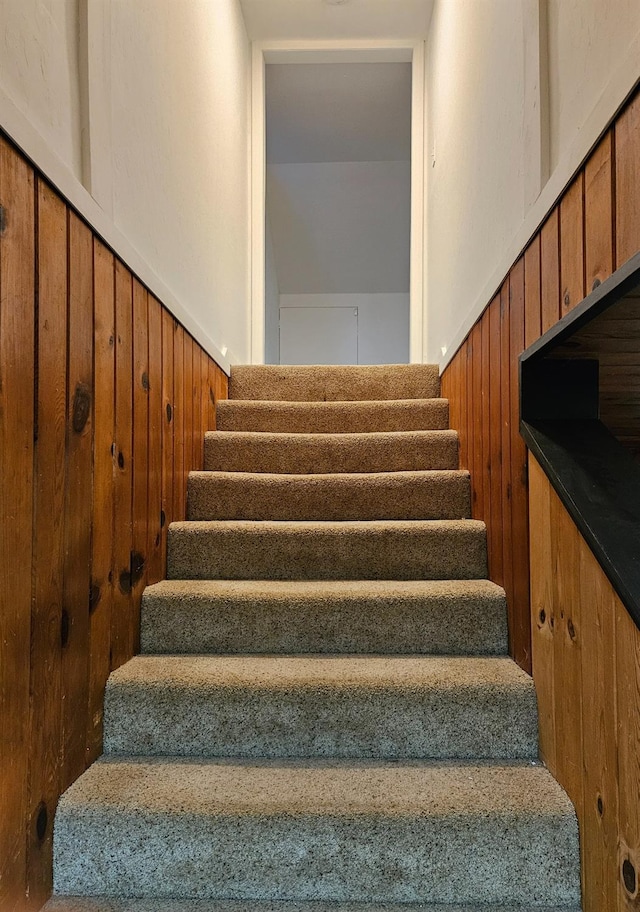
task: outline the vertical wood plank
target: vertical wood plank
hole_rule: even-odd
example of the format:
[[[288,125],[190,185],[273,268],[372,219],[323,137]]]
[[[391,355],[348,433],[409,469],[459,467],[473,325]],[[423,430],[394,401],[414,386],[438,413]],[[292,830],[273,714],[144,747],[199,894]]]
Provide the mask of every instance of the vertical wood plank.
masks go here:
[[[518,359],[524,348],[525,322],[524,307],[524,261],[522,256],[510,272],[510,356],[511,372],[510,395],[511,451],[511,519],[513,558],[513,601],[509,611],[510,619],[511,650],[514,658],[523,669],[530,672],[531,664],[531,648],[529,582],[529,545],[527,451],[519,431],[519,392]]]
[[[174,358],[173,362],[174,380],[174,396],[173,401],[174,407],[173,422],[174,444],[174,514],[173,519],[180,521],[185,520],[185,499],[186,491],[184,434],[185,430],[184,411],[185,390],[184,385],[184,328],[177,323],[174,336]]]
[[[193,340],[189,333],[185,332],[184,337],[184,427],[185,469],[186,483],[188,483],[188,473],[195,469],[193,449],[194,436],[193,425],[194,410],[193,405]]]
[[[34,319],[35,209],[33,172],[9,145],[0,137],[0,202],[6,213],[6,226],[0,233],[0,452],[2,456],[2,494],[0,500],[0,604],[0,715],[3,721],[0,748],[0,907],[8,912],[23,912],[26,886],[27,773],[29,757],[29,670],[33,523],[33,436],[34,414]]]
[[[116,337],[115,360],[115,442],[113,578],[114,582],[111,639],[112,654],[111,663],[112,670],[116,669],[133,655],[134,643],[134,624],[131,589],[132,515],[133,472],[132,467],[133,411],[133,341],[132,278],[130,273],[120,261],[116,259],[115,270],[115,315]]]
[[[111,663],[111,621],[113,598],[112,555],[113,550],[114,462],[115,344],[115,270],[114,257],[102,243],[94,238],[94,412],[93,435],[93,477],[91,575],[90,660],[88,698],[87,744],[87,761],[92,762],[102,751],[103,694]]]
[[[566,191],[560,204],[560,232],[561,304],[561,317],[572,309],[585,297],[584,284],[584,175],[581,171]]]
[[[168,311],[162,309],[162,406],[163,410],[162,421],[162,499],[161,522],[162,537],[161,548],[163,563],[163,577],[166,566],[167,533],[169,524],[173,521],[174,514],[173,495],[173,458],[174,450],[173,427],[173,406],[174,384],[173,364],[174,354],[173,349],[175,330],[175,320]]]
[[[617,692],[619,822],[618,892],[620,909],[630,912],[638,909],[638,897],[640,869],[640,632],[621,602],[616,597],[615,637],[616,672]]]
[[[538,700],[540,756],[552,772],[556,773],[556,741],[554,657],[555,607],[553,591],[554,563],[552,552],[552,536],[550,488],[549,483],[542,469],[531,454],[529,460],[530,496],[530,532],[532,643],[532,665]]]
[[[533,240],[525,252],[524,258],[525,280],[525,347],[529,346],[541,336],[541,265],[540,256],[541,246],[540,233]]]
[[[64,557],[64,535],[67,349],[67,211],[63,203],[43,181],[37,180],[38,213],[38,330],[37,349],[38,367],[35,445],[35,484],[30,695],[29,808],[27,842],[30,907],[39,908],[48,897],[52,874],[51,854],[53,819],[61,784],[62,689],[61,635]]]
[[[205,352],[205,363],[202,369],[203,376],[207,377],[207,431],[214,431],[216,426],[216,399],[215,380],[211,372],[212,363],[211,358]]]
[[[481,422],[483,445],[483,452],[482,473],[480,481],[483,488],[483,499],[484,519],[490,537],[493,528],[491,510],[491,454],[490,419],[490,373],[491,369],[490,352],[490,342],[489,309],[484,312],[481,322]]]
[[[502,487],[502,422],[501,359],[502,355],[500,310],[502,294],[508,294],[508,281],[506,289],[496,296],[489,307],[488,316],[489,340],[489,431],[490,457],[489,471],[491,506],[491,518],[489,560],[490,578],[501,586],[504,582],[503,544]]]
[[[194,342],[193,351],[193,363],[192,367],[193,383],[193,409],[194,413],[193,426],[192,449],[193,454],[194,466],[197,470],[201,469],[203,464],[203,440],[201,436],[201,424],[202,404],[204,393],[201,386],[200,379],[200,370],[201,348],[198,343]]]
[[[604,909],[615,909],[617,904],[618,832],[616,689],[616,672],[615,668],[616,644],[615,630],[616,600],[611,587],[588,546],[575,529],[580,551],[580,567],[579,586],[581,596],[582,628],[583,752],[584,778],[583,783],[583,807],[581,823],[581,838],[583,850],[583,896],[584,912],[599,912]]]
[[[458,391],[460,402],[459,450],[459,463],[460,467],[468,468],[468,411],[467,388],[467,348],[468,340],[465,341],[456,356],[458,363],[459,376]]]
[[[205,433],[210,429],[210,423],[212,419],[211,400],[211,391],[209,387],[209,358],[206,352],[201,349],[200,370],[200,382],[202,390],[201,411],[202,409],[201,426],[201,431],[199,445],[201,450],[203,450]]]
[[[475,406],[474,399],[474,336],[472,330],[467,339],[467,349],[466,353],[467,361],[466,375],[467,379],[467,388],[466,392],[467,406],[467,464],[460,467],[468,469],[471,473],[472,514],[475,518],[474,477],[474,465],[476,444],[474,430],[474,410]]]
[[[638,93],[615,123],[615,184],[616,190],[615,219],[616,268],[624,263],[640,249],[640,207],[637,201],[638,188],[640,184],[640,93]]]
[[[163,495],[162,475],[163,471],[163,423],[162,356],[162,318],[161,305],[152,295],[148,295],[149,389],[148,397],[149,413],[149,440],[148,463],[149,478],[148,489],[149,504],[148,545],[149,561],[148,566],[147,583],[151,584],[164,578],[164,563],[162,523]]]
[[[501,428],[501,504],[502,522],[503,576],[508,605],[513,604],[513,551],[511,495],[512,486],[511,471],[511,432],[510,391],[512,376],[510,357],[510,278],[503,284],[500,295],[500,343],[501,347],[500,362],[501,412],[500,418]]]
[[[139,645],[139,625],[141,597],[146,581],[149,565],[149,461],[150,457],[149,436],[149,390],[150,386],[149,363],[148,292],[137,279],[133,281],[133,434],[132,453],[133,463],[131,580],[133,621],[133,648],[137,652]]]
[[[93,242],[91,230],[74,214],[69,212],[69,291],[68,314],[69,323],[66,450],[67,471],[65,501],[65,557],[63,591],[62,625],[63,763],[61,786],[65,790],[85,769],[86,716],[84,711],[89,667],[89,613],[91,578],[91,545],[93,390]]]
[[[550,215],[542,228],[540,236],[541,242],[541,328],[543,333],[557,322],[560,317],[560,268],[559,217],[557,206]]]
[[[474,454],[472,474],[473,494],[473,517],[484,521],[485,517],[483,476],[484,472],[484,452],[485,442],[483,433],[482,412],[482,325],[479,321],[472,330],[473,350],[473,426]]]
[[[553,559],[556,566],[562,561],[563,572],[554,572],[554,585],[555,621],[553,642],[556,732],[556,768],[566,791],[574,804],[578,817],[582,818],[583,789],[582,684],[582,644],[580,576],[580,557],[578,541],[573,522],[553,490],[551,494],[551,515]]]
[[[593,290],[606,278],[611,275],[613,268],[613,205],[612,132],[610,131],[602,140],[587,162],[585,170],[585,276],[587,292]]]

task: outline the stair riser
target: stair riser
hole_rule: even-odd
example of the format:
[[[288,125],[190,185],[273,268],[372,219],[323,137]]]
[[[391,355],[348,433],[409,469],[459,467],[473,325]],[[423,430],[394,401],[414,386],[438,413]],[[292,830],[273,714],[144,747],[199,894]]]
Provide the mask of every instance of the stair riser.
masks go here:
[[[501,655],[507,653],[506,607],[503,599],[463,599],[403,600],[384,597],[377,599],[315,599],[298,600],[268,599],[233,602],[229,599],[186,599],[157,597],[147,591],[143,598],[141,629],[142,653],[234,654],[243,653],[352,653],[470,655]]]
[[[545,906],[492,904],[479,906],[474,903],[461,905],[423,904],[369,904],[365,910],[361,904],[346,903],[330,904],[311,901],[306,903],[292,902],[269,902],[265,903],[221,900],[129,899],[102,897],[95,898],[73,897],[52,897],[44,908],[44,912],[582,912],[577,904]]]
[[[80,816],[60,814],[56,824],[55,892],[82,894],[201,897],[254,900],[301,900],[397,902],[510,902],[575,903],[579,892],[574,873],[578,869],[577,832],[572,820],[553,817],[516,820],[505,817],[446,816],[442,818],[408,817],[352,817],[235,815],[208,817],[181,813],[179,806],[169,815],[106,810],[97,815],[88,810]]]
[[[477,524],[457,525],[453,528],[436,524],[427,531],[385,531],[378,534],[373,530],[342,528],[337,524],[324,530],[296,529],[289,531],[277,530],[274,523],[261,523],[251,528],[221,523],[213,530],[206,523],[175,523],[170,526],[168,548],[168,579],[407,579],[481,579],[487,577],[485,531],[477,529]]]
[[[408,401],[399,406],[395,403],[280,403],[245,402],[229,400],[218,402],[216,409],[216,427],[220,430],[283,433],[353,433],[388,432],[420,430],[439,430],[448,428],[448,404],[447,400]]]
[[[302,474],[448,470],[458,468],[458,437],[452,430],[388,434],[324,435],[215,432],[208,433],[205,438],[204,467],[207,471],[267,472]]]
[[[215,474],[205,472],[190,474],[188,490],[188,520],[262,520],[291,521],[302,520],[321,521],[431,519],[457,519],[470,517],[470,483],[467,473],[385,473],[378,475],[334,476],[249,475],[234,473]]]
[[[229,399],[309,401],[340,400],[344,401],[404,399],[417,397],[426,398],[438,397],[440,393],[439,371],[437,365],[417,364],[413,365],[339,366],[324,367],[316,366],[300,366],[260,365],[232,367],[229,385]]]
[[[116,684],[108,687],[105,702],[105,753],[122,755],[263,758],[317,758],[537,759],[537,720],[534,687],[505,690],[496,688],[439,691],[434,688],[414,688],[409,692],[376,688],[338,689],[306,687],[287,692],[265,689],[199,687],[196,693],[185,688]]]

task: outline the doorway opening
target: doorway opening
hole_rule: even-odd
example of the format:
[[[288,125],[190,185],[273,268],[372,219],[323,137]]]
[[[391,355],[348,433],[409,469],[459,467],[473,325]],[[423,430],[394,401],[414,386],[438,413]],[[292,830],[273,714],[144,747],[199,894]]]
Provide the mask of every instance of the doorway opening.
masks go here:
[[[311,47],[254,45],[252,151],[252,359],[254,363],[376,364],[422,362],[423,216],[424,157],[423,152],[423,43],[380,43],[375,47],[344,47],[335,42]]]
[[[266,65],[265,361],[274,364],[359,364],[408,363],[409,354],[410,219],[411,213],[411,63],[305,63]]]

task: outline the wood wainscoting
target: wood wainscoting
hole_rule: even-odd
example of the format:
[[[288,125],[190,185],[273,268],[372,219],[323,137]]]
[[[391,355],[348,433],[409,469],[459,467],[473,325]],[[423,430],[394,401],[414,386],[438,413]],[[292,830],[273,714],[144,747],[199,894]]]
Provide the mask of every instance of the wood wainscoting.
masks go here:
[[[530,455],[531,595],[534,625],[533,664],[540,711],[540,743],[542,759],[571,796],[580,822],[584,912],[630,912],[639,908],[640,866],[640,632],[535,459]]]
[[[5,912],[39,909],[50,894],[52,826],[58,795],[101,753],[103,692],[108,673],[130,658],[137,649],[142,589],[165,576],[167,527],[173,519],[184,519],[187,472],[202,467],[203,431],[215,426],[215,400],[227,396],[227,376],[171,315],[11,145],[0,136],[0,449],[2,464],[2,496],[0,500],[0,908]]]
[[[461,466],[472,471],[473,515],[487,523],[490,578],[505,586],[508,601],[511,654],[525,670],[531,671],[531,626],[529,588],[528,498],[526,450],[519,434],[518,356],[624,262],[640,250],[640,94],[636,93],[618,116],[510,272],[502,286],[442,374],[443,394],[450,399],[451,426],[460,430]]]

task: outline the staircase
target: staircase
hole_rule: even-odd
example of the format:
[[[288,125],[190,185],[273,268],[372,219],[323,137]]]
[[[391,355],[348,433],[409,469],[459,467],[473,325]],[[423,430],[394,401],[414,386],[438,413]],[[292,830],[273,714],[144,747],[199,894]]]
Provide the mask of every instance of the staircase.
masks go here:
[[[427,912],[579,912],[578,828],[569,800],[537,759],[537,709],[532,681],[507,656],[505,593],[487,579],[485,525],[470,519],[469,474],[458,470],[457,444],[434,366],[380,367],[242,367],[232,370],[229,401],[217,403],[218,430],[205,437],[205,470],[189,476],[188,520],[169,527],[168,580],[145,590],[142,618],[142,654],[110,675],[105,700],[105,753],[60,800],[55,826],[55,895],[46,909],[73,912],[396,912],[418,908]]]

